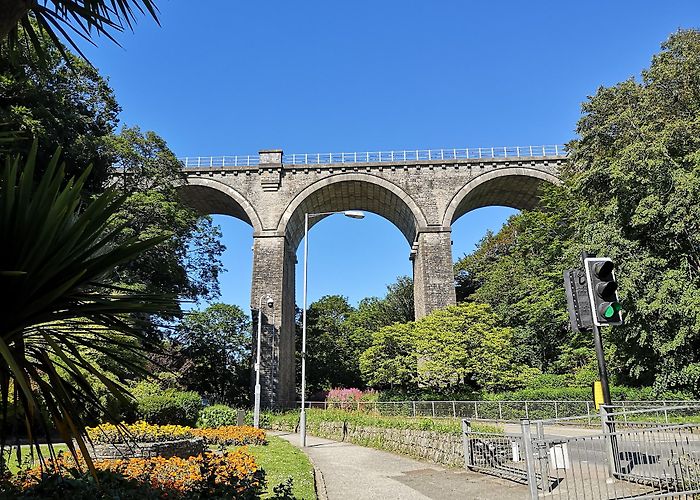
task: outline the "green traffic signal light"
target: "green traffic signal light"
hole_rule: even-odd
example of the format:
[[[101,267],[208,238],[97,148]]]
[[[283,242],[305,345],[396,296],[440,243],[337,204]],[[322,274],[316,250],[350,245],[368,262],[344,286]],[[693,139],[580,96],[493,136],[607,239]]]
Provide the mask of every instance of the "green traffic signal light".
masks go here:
[[[602,315],[607,319],[613,318],[622,308],[621,304],[617,302],[608,302],[601,304],[600,310],[602,311]]]

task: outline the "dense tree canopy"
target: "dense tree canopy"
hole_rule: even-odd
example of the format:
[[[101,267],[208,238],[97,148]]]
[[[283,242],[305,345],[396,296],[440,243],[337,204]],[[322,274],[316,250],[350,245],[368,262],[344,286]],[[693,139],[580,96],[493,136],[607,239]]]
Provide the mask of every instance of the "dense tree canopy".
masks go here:
[[[577,126],[578,138],[569,144],[570,155],[563,173],[563,186],[544,188],[539,209],[513,216],[498,234],[487,236],[474,254],[461,258],[456,267],[461,298],[490,304],[504,325],[514,328],[514,341],[522,361],[544,370],[559,371],[566,369],[567,360],[578,360],[568,365],[581,368],[586,364],[581,357],[592,354],[589,335],[573,335],[568,328],[561,277],[562,270],[579,265],[579,254],[583,249],[613,258],[618,264],[618,279],[627,323],[606,333],[609,359],[616,381],[641,385],[653,383],[657,390],[700,390],[700,144],[700,31],[690,30],[673,33],[639,81],[631,79],[609,88],[601,87],[583,106],[583,115]]]
[[[178,383],[187,390],[195,390],[211,402],[223,402],[229,404],[246,404],[248,400],[250,381],[251,351],[251,323],[247,315],[238,306],[216,303],[203,310],[194,310],[188,313],[177,328],[174,347],[175,354],[172,360],[176,365],[171,367],[179,374]]]
[[[128,265],[120,268],[118,280],[131,285],[142,285],[152,291],[163,291],[177,294],[180,298],[192,300],[216,298],[219,293],[218,276],[222,269],[220,258],[224,248],[220,241],[221,234],[218,227],[214,226],[210,217],[203,217],[180,202],[176,187],[184,182],[180,163],[162,138],[153,132],[142,133],[137,127],[124,127],[119,134],[110,138],[109,146],[120,169],[116,186],[123,191],[127,198],[122,210],[113,220],[115,226],[125,224],[121,232],[123,238],[134,236],[144,238],[154,235],[165,235],[168,239],[156,247],[144,253]]]
[[[34,64],[36,56],[33,50],[25,47],[17,55],[19,64],[14,64],[5,56],[0,57],[0,129],[20,132],[25,140],[11,142],[10,152],[26,154],[31,146],[33,137],[39,140],[37,166],[44,169],[58,146],[62,147],[62,158],[66,163],[67,175],[80,175],[89,164],[93,166],[87,189],[93,192],[100,190],[110,171],[114,158],[108,142],[118,123],[117,116],[120,110],[112,90],[105,79],[99,75],[96,69],[84,61],[70,55],[63,59],[56,48],[46,45],[43,65]]]
[[[102,191],[111,183],[110,178],[116,171],[124,173],[115,185],[128,197],[118,214],[112,219],[113,225],[126,224],[120,235],[121,242],[135,235],[142,240],[154,236],[167,236],[163,243],[139,256],[136,260],[119,268],[115,281],[151,292],[175,293],[184,300],[213,299],[218,295],[218,275],[221,271],[220,256],[224,248],[220,242],[220,233],[209,217],[202,217],[181,203],[175,186],[183,183],[180,164],[163,139],[153,132],[143,132],[137,127],[126,127],[117,133],[119,107],[106,80],[88,63],[70,54],[63,58],[56,47],[45,40],[43,64],[35,64],[37,56],[31,47],[22,47],[17,55],[19,64],[10,61],[6,54],[0,55],[0,130],[20,132],[22,138],[5,144],[10,153],[26,155],[34,137],[38,142],[36,178],[59,146],[67,169],[67,175],[79,176],[92,164],[84,190],[86,198]]]
[[[627,314],[626,324],[614,337],[627,376],[641,382],[654,382],[660,388],[682,388],[700,390],[700,240],[700,31],[688,30],[673,34],[652,61],[651,67],[643,72],[641,81],[629,80],[610,88],[601,88],[583,107],[584,114],[577,127],[579,138],[570,144],[571,158],[566,175],[574,195],[586,202],[579,224],[581,237],[593,250],[610,256],[620,263],[619,273],[622,297]]]
[[[364,383],[360,368],[360,356],[372,344],[372,334],[384,326],[413,320],[413,283],[411,279],[402,275],[393,283],[387,286],[387,295],[383,298],[371,297],[361,300],[357,308],[353,308],[344,296],[326,296],[311,304],[307,313],[307,346],[314,346],[307,349],[307,374],[310,393],[327,390],[336,387],[363,387]],[[296,347],[300,350],[300,338]]]

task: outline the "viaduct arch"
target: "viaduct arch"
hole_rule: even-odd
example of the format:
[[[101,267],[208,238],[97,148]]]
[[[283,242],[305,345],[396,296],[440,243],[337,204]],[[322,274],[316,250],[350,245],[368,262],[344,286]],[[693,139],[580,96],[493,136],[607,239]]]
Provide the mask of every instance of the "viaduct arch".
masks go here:
[[[295,405],[295,275],[296,251],[303,237],[305,213],[351,210],[364,210],[382,216],[394,224],[406,238],[413,267],[416,316],[421,317],[438,308],[455,303],[451,234],[451,224],[467,212],[487,205],[501,205],[527,210],[536,206],[538,189],[544,183],[558,183],[559,167],[567,158],[556,146],[553,152],[541,146],[541,154],[528,147],[523,149],[527,154],[509,155],[506,147],[501,155],[494,153],[470,157],[471,150],[440,150],[421,155],[417,150],[412,158],[404,152],[362,153],[335,155],[285,155],[279,150],[262,150],[257,157],[223,157],[213,158],[183,159],[186,182],[178,188],[183,201],[202,214],[226,214],[242,220],[253,227],[253,267],[251,293],[251,307],[256,323],[259,298],[269,294],[275,302],[272,308],[262,307],[264,329],[261,341],[261,368],[262,404],[267,407],[289,407]],[[457,151],[467,151],[462,157]]]

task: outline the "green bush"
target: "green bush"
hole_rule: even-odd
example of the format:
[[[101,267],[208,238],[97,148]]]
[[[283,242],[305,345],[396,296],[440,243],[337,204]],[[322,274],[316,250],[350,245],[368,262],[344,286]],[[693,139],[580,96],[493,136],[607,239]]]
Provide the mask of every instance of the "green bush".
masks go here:
[[[201,411],[197,425],[198,427],[205,428],[211,428],[234,425],[237,425],[237,410],[222,404],[216,404],[205,408]]]
[[[263,412],[261,411],[259,424],[260,428],[270,428],[270,416],[273,413],[267,412]],[[252,426],[254,422],[254,415],[253,411],[247,411],[245,417],[245,425]]]
[[[185,392],[177,391],[173,389],[168,389],[155,394],[150,394],[143,396],[137,398],[136,411],[137,417],[144,420],[148,423],[162,425],[172,424],[188,426],[195,426],[200,412],[203,406],[202,398],[199,394],[193,391]]]

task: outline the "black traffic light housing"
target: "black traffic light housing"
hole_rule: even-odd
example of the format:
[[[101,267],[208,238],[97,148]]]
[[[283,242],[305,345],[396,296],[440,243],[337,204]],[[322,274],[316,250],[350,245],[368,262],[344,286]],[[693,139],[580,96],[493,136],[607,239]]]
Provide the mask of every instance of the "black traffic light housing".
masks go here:
[[[584,259],[584,268],[587,283],[588,293],[590,300],[593,322],[596,326],[617,325],[623,324],[621,312],[622,307],[618,299],[617,290],[618,286],[615,277],[614,270],[615,266],[611,259],[605,258],[588,257]]]
[[[584,271],[580,269],[569,269],[564,272],[564,285],[567,298],[567,306],[572,330],[576,332],[584,332],[590,330],[593,325],[589,293],[588,293],[586,276]]]

